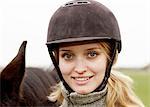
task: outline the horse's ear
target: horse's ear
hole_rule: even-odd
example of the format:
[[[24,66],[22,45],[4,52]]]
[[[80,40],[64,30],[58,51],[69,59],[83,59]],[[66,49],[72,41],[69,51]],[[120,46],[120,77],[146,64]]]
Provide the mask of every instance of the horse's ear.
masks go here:
[[[1,82],[1,94],[5,94],[7,93],[7,95],[12,96],[15,94],[19,94],[19,89],[24,76],[25,68],[25,50],[27,42],[28,41],[23,41],[23,42],[16,57],[3,69],[0,76]],[[4,95],[0,95],[2,96]]]

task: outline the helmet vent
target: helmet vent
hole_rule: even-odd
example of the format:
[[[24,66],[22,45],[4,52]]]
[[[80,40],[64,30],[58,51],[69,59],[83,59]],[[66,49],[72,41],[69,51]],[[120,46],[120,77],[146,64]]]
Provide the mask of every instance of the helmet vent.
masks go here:
[[[73,5],[75,3],[70,2],[72,3],[68,3],[64,5],[66,6]]]
[[[87,4],[89,2],[85,1],[83,2],[81,1],[76,3],[81,4]]]
[[[71,6],[80,5],[86,4],[90,4],[90,2],[88,1],[73,1],[75,2],[70,2],[65,4],[63,7]]]

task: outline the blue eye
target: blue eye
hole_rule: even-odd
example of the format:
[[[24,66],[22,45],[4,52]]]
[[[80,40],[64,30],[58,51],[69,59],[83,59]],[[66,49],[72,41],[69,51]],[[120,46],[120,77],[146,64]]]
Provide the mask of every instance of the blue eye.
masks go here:
[[[87,55],[88,58],[94,58],[99,54],[95,51],[89,51]]]

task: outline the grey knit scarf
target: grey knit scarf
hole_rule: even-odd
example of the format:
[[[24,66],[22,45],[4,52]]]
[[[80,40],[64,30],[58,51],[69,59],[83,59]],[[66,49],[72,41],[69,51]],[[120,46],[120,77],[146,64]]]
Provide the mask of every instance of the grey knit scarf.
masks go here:
[[[73,92],[69,94],[69,93],[63,85],[61,82],[61,86],[63,97],[64,95],[64,100],[61,106],[59,107],[106,107],[106,101],[107,87],[103,88],[105,89],[99,92],[93,92],[85,95],[79,94],[75,92]]]

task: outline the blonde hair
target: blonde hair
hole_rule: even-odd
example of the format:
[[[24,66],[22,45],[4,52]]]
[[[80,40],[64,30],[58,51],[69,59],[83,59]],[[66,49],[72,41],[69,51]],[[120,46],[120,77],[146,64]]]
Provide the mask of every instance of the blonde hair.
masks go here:
[[[133,85],[133,81],[130,77],[125,75],[121,73],[116,71],[112,71],[110,77],[108,81],[108,92],[106,100],[107,107],[144,107],[144,106],[137,96],[135,94],[133,91],[132,87]]]
[[[107,86],[108,88],[108,92],[106,96],[106,103],[107,107],[144,107],[143,103],[142,103],[134,93],[132,89],[132,86],[133,80],[129,77],[121,73],[116,71],[112,71],[108,80]],[[56,100],[61,104],[64,98],[61,92],[60,83],[56,85],[54,89],[54,92],[52,93],[48,96],[49,100],[55,102]],[[100,42],[100,48],[104,51],[104,55],[105,53],[108,60],[109,61],[110,59],[110,47],[111,45],[106,42]],[[117,51],[115,56],[114,63],[116,62],[118,55]]]

